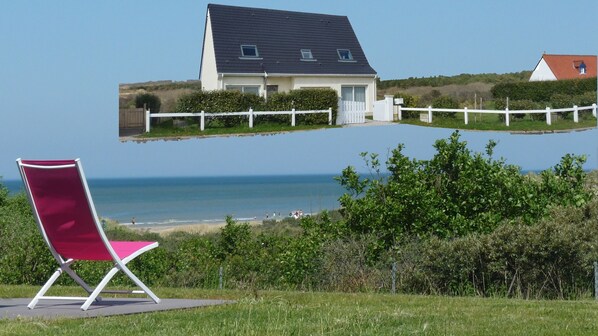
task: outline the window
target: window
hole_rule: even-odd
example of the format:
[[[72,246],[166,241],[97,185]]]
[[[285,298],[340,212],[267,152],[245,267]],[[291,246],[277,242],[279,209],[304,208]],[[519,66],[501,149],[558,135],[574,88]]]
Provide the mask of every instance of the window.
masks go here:
[[[586,68],[587,70],[585,63],[584,64],[583,60],[579,66],[579,71],[581,75],[586,74]]]
[[[247,58],[258,58],[259,56],[258,52],[257,47],[256,45],[241,45],[242,57]]]
[[[308,61],[315,61],[314,57],[313,59],[313,53],[312,55],[311,49],[301,49],[301,56],[302,56],[301,60]]]
[[[346,49],[337,49],[337,51],[339,58],[340,61],[353,61],[353,58],[351,53],[350,50]]]
[[[362,86],[342,86],[341,89],[341,96],[343,101],[348,101],[365,103],[366,99],[366,87]]]
[[[227,85],[225,90],[230,90],[239,91],[243,93],[249,93],[257,95],[259,95],[259,92],[260,86],[244,85]]]
[[[274,93],[278,92],[278,85],[267,85],[267,89],[266,90],[268,94]]]

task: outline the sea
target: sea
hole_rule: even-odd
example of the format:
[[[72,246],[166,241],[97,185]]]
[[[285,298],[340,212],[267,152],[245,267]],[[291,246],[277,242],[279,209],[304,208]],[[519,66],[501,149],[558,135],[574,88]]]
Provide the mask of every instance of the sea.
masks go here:
[[[333,210],[339,207],[338,199],[344,192],[343,187],[334,179],[334,175],[304,175],[278,176],[196,177],[88,179],[89,188],[99,217],[115,220],[123,224],[130,224],[134,221],[136,225],[181,225],[195,223],[209,223],[222,222],[228,215],[240,221],[247,220],[281,219],[301,210],[304,214],[313,214],[326,210]],[[3,180],[2,182],[13,194],[24,190],[21,180]]]

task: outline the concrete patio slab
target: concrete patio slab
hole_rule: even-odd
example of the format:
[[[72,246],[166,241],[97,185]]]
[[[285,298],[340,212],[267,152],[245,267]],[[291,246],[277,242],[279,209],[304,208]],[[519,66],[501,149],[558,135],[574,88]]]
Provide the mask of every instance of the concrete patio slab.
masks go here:
[[[162,299],[160,303],[156,305],[152,300],[131,298],[105,298],[100,302],[94,302],[87,311],[82,311],[80,308],[82,301],[61,302],[55,301],[40,301],[35,309],[29,309],[27,306],[31,299],[29,298],[14,298],[12,299],[0,299],[0,319],[31,318],[51,319],[60,318],[78,318],[132,314],[150,312],[194,308],[234,303],[234,301],[226,300],[202,300],[180,299]]]

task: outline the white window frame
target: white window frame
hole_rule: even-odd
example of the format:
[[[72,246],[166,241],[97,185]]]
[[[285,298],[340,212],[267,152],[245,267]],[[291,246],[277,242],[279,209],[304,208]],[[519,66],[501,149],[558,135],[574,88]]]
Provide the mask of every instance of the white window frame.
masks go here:
[[[259,59],[259,53],[258,49],[256,45],[244,44],[243,44],[240,46],[241,50],[241,58],[248,59]],[[245,52],[245,48],[253,48],[254,51],[255,49],[255,55],[246,55]]]
[[[313,56],[311,49],[302,49],[300,50],[301,54],[301,60],[304,61],[316,61],[316,60]],[[310,57],[305,57],[308,56]]]
[[[339,58],[339,62],[355,62],[355,61],[350,50],[348,49],[337,49],[337,53]],[[344,58],[343,55],[344,53],[349,58]]]
[[[241,91],[239,92],[245,93],[250,93],[255,94],[259,96],[261,88],[260,85],[226,85],[226,89],[227,91],[232,90]],[[258,92],[253,92],[256,88]],[[248,90],[252,90],[250,91],[248,92]]]

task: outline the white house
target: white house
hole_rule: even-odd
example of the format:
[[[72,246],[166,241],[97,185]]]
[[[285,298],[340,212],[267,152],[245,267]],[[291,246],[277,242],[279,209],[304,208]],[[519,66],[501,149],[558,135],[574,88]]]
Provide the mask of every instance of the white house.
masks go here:
[[[547,81],[582,78],[589,78],[597,76],[596,67],[597,57],[594,55],[563,55],[543,54],[540,60],[533,71],[529,81]]]
[[[343,110],[356,110],[362,113],[371,113],[376,99],[376,72],[369,64],[349,21],[346,16],[329,15],[209,4],[207,8],[200,73],[200,78],[203,90],[236,90],[258,94],[266,97],[273,92],[283,92],[295,89],[312,88],[332,88],[338,92],[340,99],[339,117],[342,121]]]

